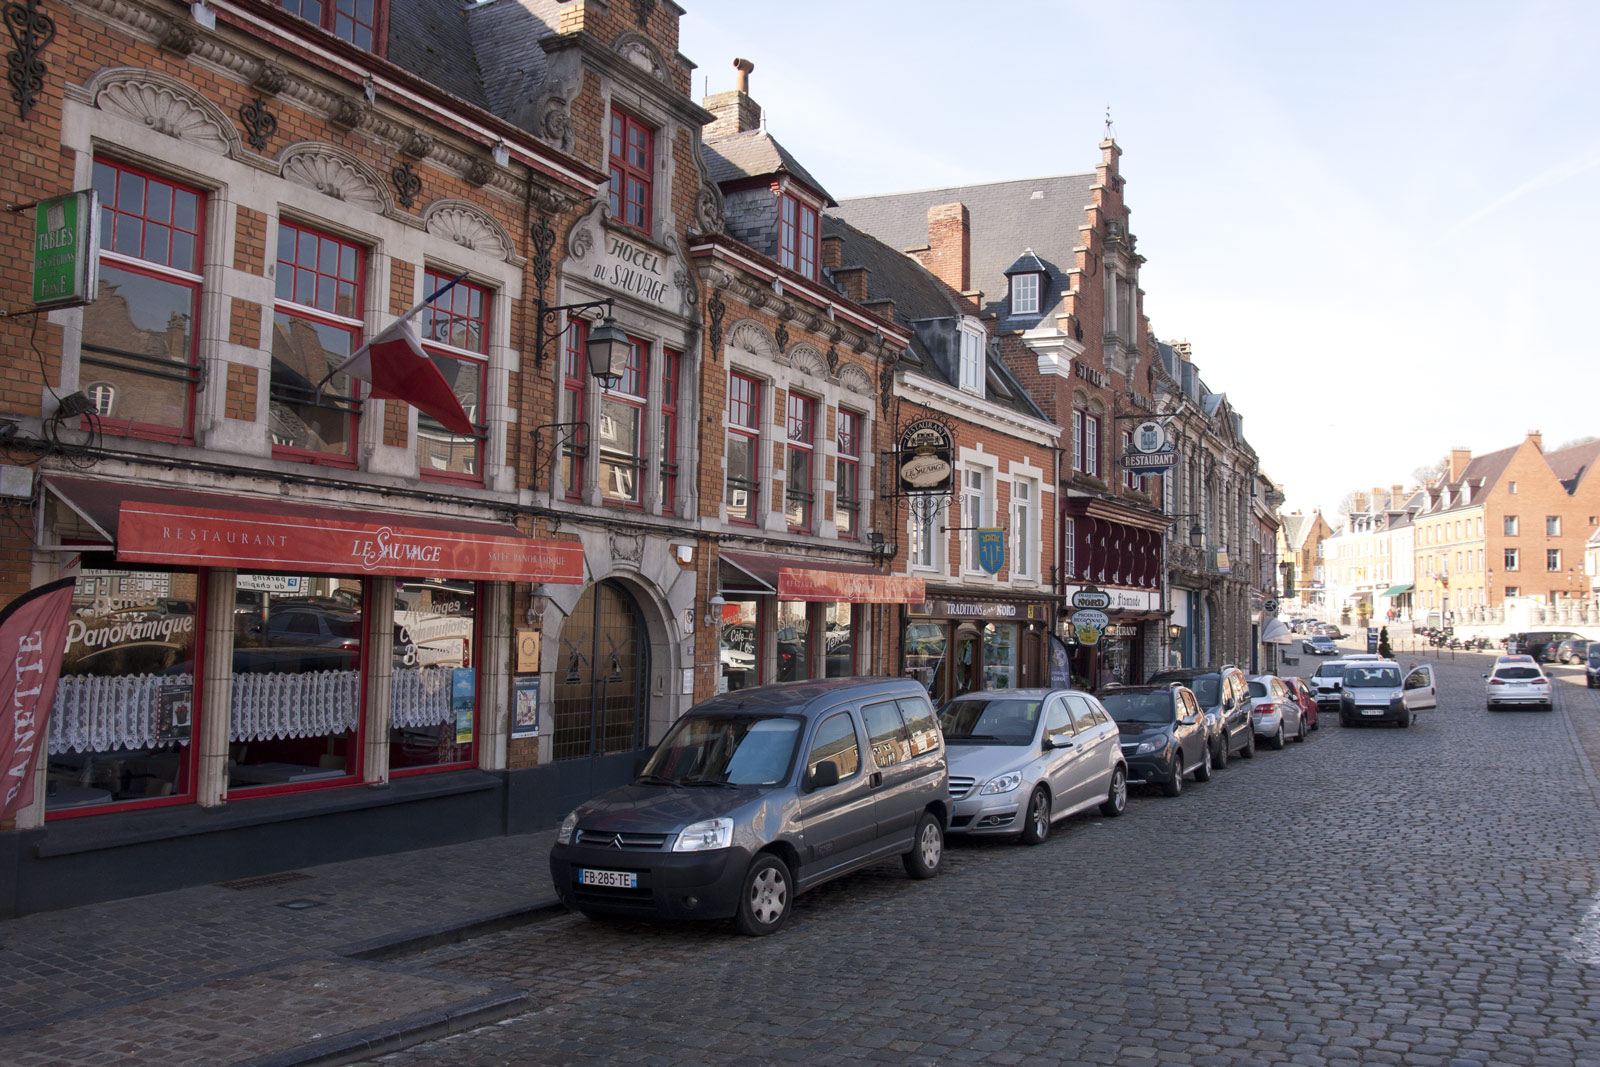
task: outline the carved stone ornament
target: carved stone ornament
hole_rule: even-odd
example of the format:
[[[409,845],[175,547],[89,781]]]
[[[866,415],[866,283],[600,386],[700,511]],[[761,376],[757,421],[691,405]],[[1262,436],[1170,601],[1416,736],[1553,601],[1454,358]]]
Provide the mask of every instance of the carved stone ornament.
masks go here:
[[[334,124],[343,129],[352,130],[362,124],[365,108],[359,101],[353,98],[341,96],[335,99],[331,107],[329,117]]]
[[[389,203],[382,182],[366,164],[335,146],[314,142],[302,142],[285,149],[280,155],[282,175],[285,179],[317,190],[330,197],[380,213],[387,210]]]
[[[815,348],[807,344],[798,344],[789,353],[789,357],[791,366],[802,373],[812,377],[824,378],[826,374],[822,356]],[[779,331],[784,328],[780,324]]]
[[[894,391],[896,359],[885,357],[880,373],[879,388],[879,395],[880,409],[885,413],[889,412]]]
[[[826,360],[830,374],[837,375],[841,358],[835,346],[831,344],[826,354]]]
[[[275,95],[282,92],[288,86],[289,76],[285,68],[263,59],[250,83],[250,87],[265,95]]]
[[[471,161],[467,169],[466,177],[473,185],[481,187],[487,185],[494,176],[495,171],[493,166],[486,160],[479,158]]]
[[[119,68],[102,72],[91,79],[88,90],[96,107],[138,123],[156,132],[223,154],[231,154],[241,143],[234,125],[217,106],[178,80],[156,72],[135,68]]]
[[[707,308],[710,318],[709,328],[711,352],[714,361],[720,361],[720,356],[722,344],[722,326],[726,310],[726,305],[717,289],[713,289]]]
[[[614,560],[638,564],[642,558],[643,540],[642,535],[620,533],[614,531],[609,534],[610,548]]]
[[[626,34],[617,43],[615,47],[618,54],[634,66],[658,81],[665,83],[670,83],[670,73],[665,63],[652,45],[645,39],[633,34]]]
[[[427,232],[449,240],[458,245],[498,259],[507,259],[511,251],[511,240],[509,235],[497,221],[472,204],[457,200],[441,200],[429,205],[423,213],[424,228]]]
[[[7,2],[3,8],[3,17],[15,48],[7,53],[8,82],[21,119],[26,120],[35,101],[43,91],[47,67],[40,57],[56,35],[56,26],[52,17],[44,11],[37,0],[24,0],[24,2]]]
[[[419,131],[410,131],[400,146],[401,153],[414,159],[423,159],[427,157],[433,146],[432,139]]]
[[[161,38],[160,46],[179,55],[186,56],[193,53],[199,46],[199,35],[190,23],[173,21],[167,24]]]
[[[841,387],[852,393],[869,399],[877,394],[870,375],[858,365],[851,363],[843,366],[839,373],[839,379]]]
[[[745,320],[735,324],[729,331],[729,347],[736,348],[754,355],[775,358],[780,354],[772,337],[761,326],[750,320]]]
[[[701,232],[709,235],[722,233],[725,227],[725,210],[722,194],[715,185],[708,183],[701,186],[696,205],[696,222]]]

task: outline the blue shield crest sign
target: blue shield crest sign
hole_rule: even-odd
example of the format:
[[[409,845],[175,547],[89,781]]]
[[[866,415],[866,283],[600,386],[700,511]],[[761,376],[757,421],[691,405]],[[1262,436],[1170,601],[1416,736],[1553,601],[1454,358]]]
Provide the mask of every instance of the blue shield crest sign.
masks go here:
[[[978,562],[981,569],[988,574],[997,575],[1004,566],[1005,556],[1005,538],[1003,529],[978,529],[976,532],[977,542]]]

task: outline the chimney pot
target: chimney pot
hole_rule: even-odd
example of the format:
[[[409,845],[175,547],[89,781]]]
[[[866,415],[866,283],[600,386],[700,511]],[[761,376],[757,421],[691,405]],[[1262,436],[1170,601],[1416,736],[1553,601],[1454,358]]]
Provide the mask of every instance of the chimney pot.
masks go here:
[[[734,58],[733,65],[737,72],[736,81],[736,90],[741,93],[749,94],[749,75],[754,71],[754,65],[751,61],[741,58]]]

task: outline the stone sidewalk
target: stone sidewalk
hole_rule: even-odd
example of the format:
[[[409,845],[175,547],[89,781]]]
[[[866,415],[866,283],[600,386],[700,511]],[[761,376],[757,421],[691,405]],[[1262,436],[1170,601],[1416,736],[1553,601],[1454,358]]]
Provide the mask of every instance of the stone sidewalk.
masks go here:
[[[341,1062],[521,1011],[531,1006],[524,990],[392,962],[417,950],[563,913],[551,886],[546,860],[554,830],[351,861],[0,921],[0,1062],[15,1067],[91,1064],[213,1065],[243,1063],[262,1067]]]

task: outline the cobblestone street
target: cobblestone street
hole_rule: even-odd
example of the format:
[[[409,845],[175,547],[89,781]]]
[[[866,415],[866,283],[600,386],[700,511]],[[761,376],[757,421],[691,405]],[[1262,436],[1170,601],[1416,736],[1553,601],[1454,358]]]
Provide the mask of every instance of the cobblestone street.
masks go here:
[[[429,1064],[982,1063],[1600,1064],[1600,921],[1596,784],[1579,736],[1593,750],[1600,705],[1578,672],[1559,668],[1557,712],[1485,712],[1480,674],[1490,656],[1445,657],[1441,664],[1442,709],[1411,728],[1341,729],[1331,715],[1307,743],[1235,763],[1174,801],[1141,792],[1123,820],[1078,817],[1037,850],[995,843],[956,843],[937,882],[913,884],[888,864],[801,898],[793,926],[771,940],[743,941],[721,926],[599,924],[568,917],[432,952],[412,960],[457,976],[527,988],[536,1011],[379,1059],[389,1067]]]

